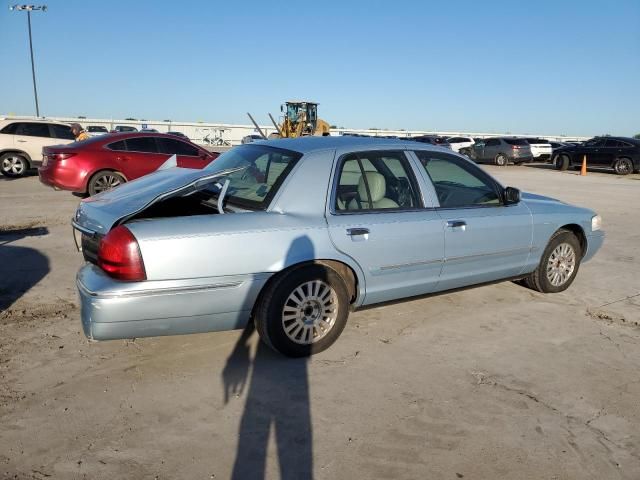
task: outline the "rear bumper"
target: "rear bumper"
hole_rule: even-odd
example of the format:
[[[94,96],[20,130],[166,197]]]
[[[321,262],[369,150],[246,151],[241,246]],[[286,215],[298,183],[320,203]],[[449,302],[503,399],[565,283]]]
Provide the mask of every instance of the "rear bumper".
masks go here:
[[[76,281],[81,305],[81,317],[84,334],[90,339],[103,340],[186,334],[228,330],[242,328],[248,323],[253,305],[261,289],[271,274],[262,274],[204,278],[169,281],[123,282],[110,278],[94,265],[86,264],[78,273]]]
[[[62,167],[55,165],[48,165],[38,168],[38,173],[41,183],[54,188],[59,189],[82,193],[86,191],[86,184],[84,176],[75,169]]]

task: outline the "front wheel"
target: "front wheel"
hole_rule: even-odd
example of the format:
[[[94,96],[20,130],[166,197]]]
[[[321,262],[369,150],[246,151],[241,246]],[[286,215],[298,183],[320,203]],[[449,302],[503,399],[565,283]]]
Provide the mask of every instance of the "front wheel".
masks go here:
[[[29,167],[29,162],[24,156],[16,153],[6,153],[0,157],[0,170],[3,175],[13,178],[25,175]]]
[[[561,228],[550,239],[544,251],[539,264],[535,271],[520,281],[527,287],[543,293],[557,293],[566,290],[573,282],[579,269],[582,250],[579,241],[573,232]]]
[[[614,164],[614,168],[615,172],[619,175],[628,175],[634,171],[633,164],[631,160],[626,158],[622,158],[617,160]]]
[[[262,340],[270,347],[282,354],[291,357],[304,357],[323,351],[335,342],[345,327],[349,312],[349,298],[345,282],[334,270],[319,265],[312,265],[290,271],[274,281],[261,296],[254,315],[256,328]]]

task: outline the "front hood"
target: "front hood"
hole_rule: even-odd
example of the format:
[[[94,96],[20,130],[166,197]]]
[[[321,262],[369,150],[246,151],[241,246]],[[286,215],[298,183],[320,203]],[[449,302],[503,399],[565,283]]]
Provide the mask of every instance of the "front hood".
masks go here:
[[[205,170],[173,167],[165,170],[159,170],[135,180],[124,184],[115,189],[107,191],[81,201],[73,220],[74,225],[96,233],[105,234],[118,222],[136,214],[158,201],[181,194],[190,189],[195,191],[236,169],[212,173]]]

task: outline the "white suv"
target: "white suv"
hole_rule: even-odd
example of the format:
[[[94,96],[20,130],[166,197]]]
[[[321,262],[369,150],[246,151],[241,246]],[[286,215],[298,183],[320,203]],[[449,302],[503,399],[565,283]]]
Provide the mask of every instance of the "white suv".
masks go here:
[[[8,119],[0,119],[0,172],[4,175],[10,177],[18,177],[26,174],[29,169],[39,166],[42,161],[42,149],[46,146],[72,143],[75,139],[68,124],[44,120]]]
[[[536,138],[524,138],[530,144],[532,155],[535,160],[545,160],[550,158],[552,153],[552,147],[548,140]]]
[[[464,148],[468,148],[472,147],[475,143],[474,139],[470,137],[451,137],[447,139],[452,149],[456,152],[460,152],[460,150]]]

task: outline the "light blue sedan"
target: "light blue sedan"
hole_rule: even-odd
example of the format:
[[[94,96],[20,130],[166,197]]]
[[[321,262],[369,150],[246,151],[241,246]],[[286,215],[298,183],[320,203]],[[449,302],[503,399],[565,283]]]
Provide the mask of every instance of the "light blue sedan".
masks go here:
[[[286,356],[303,356],[322,351],[336,341],[345,326],[349,312],[363,306],[500,280],[513,280],[542,292],[563,292],[574,280],[581,263],[590,259],[604,242],[600,217],[592,211],[502,185],[475,164],[448,149],[413,142],[355,137],[309,137],[244,144],[223,154],[204,170],[166,168],[81,202],[73,221],[77,242],[87,261],[77,275],[84,333],[91,339],[102,340],[240,329],[253,320],[263,341]]]

